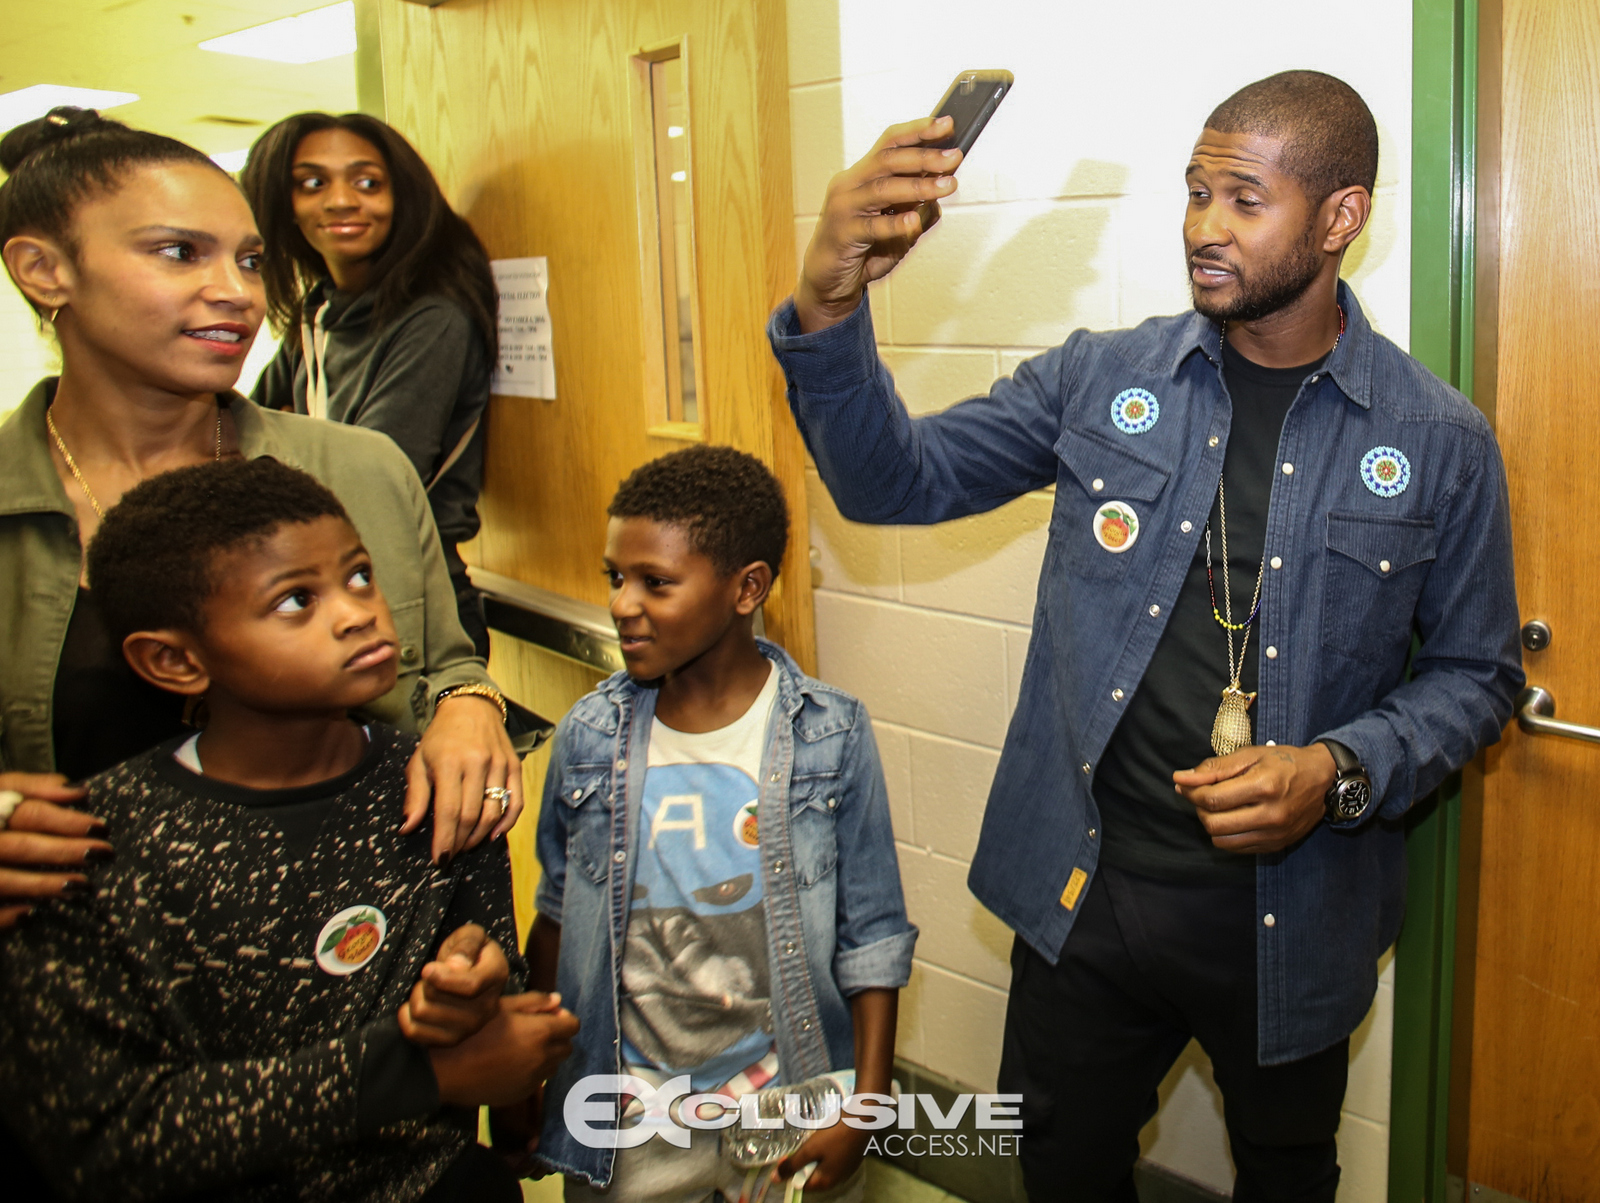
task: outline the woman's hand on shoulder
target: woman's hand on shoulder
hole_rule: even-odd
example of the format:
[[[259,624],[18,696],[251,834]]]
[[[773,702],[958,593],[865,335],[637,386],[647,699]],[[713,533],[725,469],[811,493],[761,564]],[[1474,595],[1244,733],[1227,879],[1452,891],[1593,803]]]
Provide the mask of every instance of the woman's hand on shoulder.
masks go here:
[[[461,693],[441,701],[409,765],[404,833],[419,828],[431,804],[434,814],[433,859],[440,864],[491,836],[497,838],[514,826],[523,808],[521,767],[498,707],[490,699]],[[490,789],[507,790],[505,809],[486,795]]]
[[[102,838],[106,826],[97,818],[70,807],[85,798],[85,789],[69,785],[60,774],[0,773],[0,791],[13,791],[24,799],[13,809],[0,836],[0,930],[14,925],[38,902],[82,890],[87,886],[86,867],[112,857],[112,846]]]

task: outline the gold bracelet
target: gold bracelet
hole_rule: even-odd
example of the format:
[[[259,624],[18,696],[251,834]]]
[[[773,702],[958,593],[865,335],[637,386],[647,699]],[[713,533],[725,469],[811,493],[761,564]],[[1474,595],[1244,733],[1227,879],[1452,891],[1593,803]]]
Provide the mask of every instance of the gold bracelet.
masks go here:
[[[499,708],[503,724],[507,721],[509,716],[506,702],[501,692],[492,686],[480,684],[469,684],[449,687],[439,692],[435,699],[435,711],[443,701],[456,696],[475,696],[488,699]]]

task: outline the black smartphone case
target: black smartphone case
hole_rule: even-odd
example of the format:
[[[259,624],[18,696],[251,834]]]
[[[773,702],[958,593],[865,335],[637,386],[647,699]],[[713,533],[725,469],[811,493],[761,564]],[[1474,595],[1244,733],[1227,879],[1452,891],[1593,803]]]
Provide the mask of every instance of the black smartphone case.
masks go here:
[[[934,117],[949,116],[954,118],[954,128],[950,137],[931,144],[936,149],[959,148],[965,157],[972,147],[1014,82],[1013,73],[1003,70],[963,71],[955,80],[934,112]]]

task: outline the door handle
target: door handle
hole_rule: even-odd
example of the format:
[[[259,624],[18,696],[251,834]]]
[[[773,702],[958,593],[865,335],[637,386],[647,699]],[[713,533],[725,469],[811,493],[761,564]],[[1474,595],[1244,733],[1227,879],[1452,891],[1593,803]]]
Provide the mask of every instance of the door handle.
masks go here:
[[[1529,686],[1521,691],[1516,700],[1516,718],[1521,729],[1527,733],[1555,735],[1600,744],[1600,728],[1584,726],[1555,719],[1555,700],[1549,690],[1536,686]]]

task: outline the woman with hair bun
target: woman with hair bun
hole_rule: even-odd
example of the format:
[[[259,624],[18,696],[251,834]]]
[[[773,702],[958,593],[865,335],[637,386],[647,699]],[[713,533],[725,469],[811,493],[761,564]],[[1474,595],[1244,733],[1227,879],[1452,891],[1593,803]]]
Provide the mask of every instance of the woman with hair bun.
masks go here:
[[[458,599],[460,618],[482,656],[488,656],[488,634],[480,601],[455,546],[476,536],[483,460],[483,421],[497,341],[497,293],[486,252],[468,223],[451,209],[426,163],[400,134],[383,122],[357,112],[340,116],[314,112],[293,115],[269,129],[254,145],[241,178],[267,244],[262,270],[269,319],[284,341],[252,393],[258,404],[381,431],[400,445],[426,485]]]
[[[95,819],[70,808],[82,793],[70,785],[178,733],[184,717],[177,705],[134,675],[105,633],[83,579],[83,553],[104,512],[137,482],[167,470],[226,457],[272,456],[316,476],[343,501],[371,553],[400,634],[400,683],[370,708],[374,716],[407,730],[426,729],[410,770],[405,827],[414,828],[433,805],[433,853],[439,861],[513,825],[521,809],[521,780],[500,697],[458,620],[454,594],[426,496],[410,464],[388,439],[332,423],[314,423],[254,406],[231,390],[265,313],[261,237],[239,186],[201,152],[183,143],[106,120],[93,111],[62,107],[0,139],[0,248],[8,274],[60,342],[62,375],[41,381],[0,428],[0,616],[0,928],[14,924],[34,902],[87,888],[94,863],[113,855]]]

